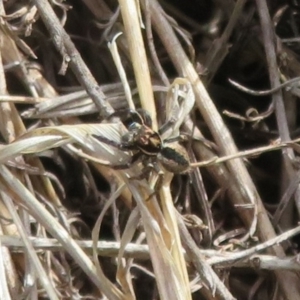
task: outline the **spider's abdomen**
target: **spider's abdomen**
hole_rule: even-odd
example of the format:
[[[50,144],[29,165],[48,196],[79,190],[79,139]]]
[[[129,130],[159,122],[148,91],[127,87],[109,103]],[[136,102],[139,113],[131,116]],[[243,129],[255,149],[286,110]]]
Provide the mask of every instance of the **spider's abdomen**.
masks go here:
[[[170,172],[175,173],[181,173],[185,172],[189,170],[190,163],[188,154],[185,148],[178,143],[174,142],[176,143],[171,143],[161,149],[161,151],[157,156],[157,157],[165,169]]]

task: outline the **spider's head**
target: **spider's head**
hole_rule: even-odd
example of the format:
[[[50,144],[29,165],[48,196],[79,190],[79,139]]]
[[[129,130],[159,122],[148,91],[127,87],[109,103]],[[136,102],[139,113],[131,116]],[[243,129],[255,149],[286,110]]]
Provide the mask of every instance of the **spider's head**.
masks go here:
[[[128,144],[136,145],[137,148],[147,155],[156,155],[160,152],[162,145],[162,141],[160,135],[151,128],[143,124],[138,123],[136,122],[132,122],[128,127],[128,132],[122,137],[122,141]]]

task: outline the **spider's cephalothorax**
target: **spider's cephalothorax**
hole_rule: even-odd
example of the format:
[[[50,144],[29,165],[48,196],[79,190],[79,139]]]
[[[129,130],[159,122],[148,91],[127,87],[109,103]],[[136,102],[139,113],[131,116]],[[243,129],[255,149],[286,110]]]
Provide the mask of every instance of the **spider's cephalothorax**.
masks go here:
[[[127,145],[131,144],[135,146],[140,149],[140,151],[147,155],[157,155],[161,150],[162,145],[162,141],[160,135],[149,127],[144,124],[140,124],[135,122],[128,127],[128,133],[125,134],[122,138],[122,142],[126,144]]]
[[[173,173],[182,173],[188,171],[190,164],[188,155],[184,147],[179,144],[180,137],[176,138],[162,140],[161,134],[173,125],[169,122],[162,126],[157,132],[152,129],[152,119],[146,111],[141,109],[137,111],[128,109],[124,109],[114,113],[108,118],[119,117],[128,130],[128,132],[121,138],[121,144],[103,137],[95,136],[100,141],[123,150],[130,150],[135,152],[130,161],[124,164],[110,166],[116,169],[124,169],[128,168],[143,155],[151,157],[156,157],[166,170]]]

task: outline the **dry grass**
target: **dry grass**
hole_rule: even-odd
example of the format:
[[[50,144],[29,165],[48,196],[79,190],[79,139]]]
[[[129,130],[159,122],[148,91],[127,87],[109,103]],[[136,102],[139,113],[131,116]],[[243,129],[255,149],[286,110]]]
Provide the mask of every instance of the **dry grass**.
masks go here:
[[[298,6],[287,1],[275,1],[268,7],[264,0],[250,1],[185,1],[127,0],[113,1],[91,0],[62,2],[45,0],[19,1],[1,2],[0,121],[2,144],[0,150],[0,240],[2,248],[0,259],[0,299],[282,299],[300,299],[298,276],[300,269],[298,262],[300,201],[297,127],[299,123],[297,109],[299,63],[297,42]],[[164,171],[163,182],[156,171],[143,178],[133,178],[142,172],[144,165],[140,162],[125,170],[114,170],[110,165],[128,161],[133,153],[119,150],[98,140],[95,136],[103,136],[119,143],[126,130],[120,122],[106,121],[110,114],[125,107],[145,109],[150,113],[155,131],[167,120],[174,119],[174,124],[161,138],[171,138],[183,133],[190,137],[185,145],[191,158],[191,168],[187,174],[174,174]]]

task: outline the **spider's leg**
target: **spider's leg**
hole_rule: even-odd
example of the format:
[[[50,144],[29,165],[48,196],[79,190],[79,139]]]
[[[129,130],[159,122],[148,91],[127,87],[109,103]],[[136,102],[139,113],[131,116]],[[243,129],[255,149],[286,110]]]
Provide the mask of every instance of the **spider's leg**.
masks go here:
[[[188,134],[186,133],[182,133],[177,137],[169,138],[164,140],[165,145],[166,144],[176,142],[182,142],[195,141],[203,143],[204,145],[210,149],[215,150],[213,151],[219,152],[219,150],[216,144],[207,139],[203,137],[192,137]]]
[[[137,110],[137,111],[142,118],[145,125],[151,128],[152,128],[152,119],[148,111],[144,109],[140,108],[138,109]]]
[[[118,142],[111,140],[110,139],[103,136],[94,135],[94,133],[92,136],[101,142],[106,143],[104,144],[110,145],[118,149],[123,150],[135,150],[136,148],[135,146],[130,143],[124,142]]]
[[[167,130],[173,126],[176,121],[175,118],[172,118],[165,123],[159,128],[158,133],[161,135],[167,131]]]
[[[164,140],[164,143],[182,142],[184,142],[188,141],[189,137],[187,135],[183,134],[180,135],[176,137],[170,138]]]
[[[121,109],[116,111],[108,117],[108,120],[110,120],[114,117],[118,117],[125,126],[127,128],[133,123],[143,124],[144,122],[143,118],[137,111],[127,108],[123,109]]]
[[[142,154],[141,152],[138,152],[136,153],[132,156],[130,160],[125,163],[117,164],[113,164],[107,165],[110,167],[115,170],[123,170],[128,169],[137,161],[138,161]]]
[[[130,179],[147,179],[147,177],[152,170],[156,170],[156,168],[151,164],[147,164],[140,173],[134,176],[130,176]]]
[[[148,201],[154,196],[159,196],[159,192],[162,187],[163,187],[164,179],[164,173],[161,171],[159,171],[158,174],[158,178],[156,182],[154,187],[154,191],[147,197],[145,201],[147,202]]]

